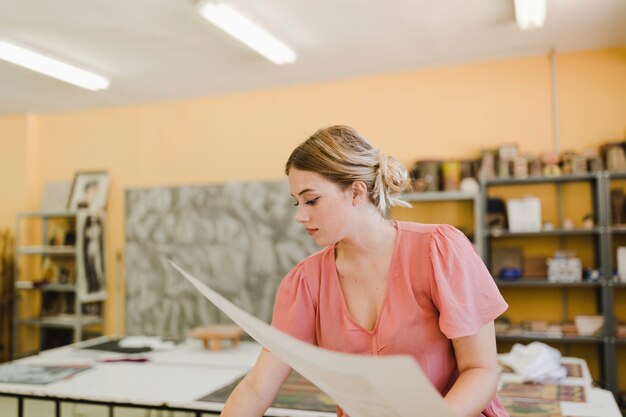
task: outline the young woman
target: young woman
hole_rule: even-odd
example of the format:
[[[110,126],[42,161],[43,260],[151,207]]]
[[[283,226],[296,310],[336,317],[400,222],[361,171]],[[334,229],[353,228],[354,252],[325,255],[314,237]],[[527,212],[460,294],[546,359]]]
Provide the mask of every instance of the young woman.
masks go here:
[[[455,228],[445,225],[430,225],[387,220],[385,215],[390,205],[407,205],[393,197],[408,184],[408,173],[397,160],[384,156],[356,131],[348,126],[333,126],[318,131],[293,151],[286,164],[291,193],[295,200],[295,218],[324,249],[300,262],[283,280],[277,294],[272,325],[297,338],[324,348],[343,352],[371,355],[411,354],[457,416],[508,416],[496,396],[498,371],[493,320],[508,308],[487,269],[467,238]],[[252,370],[235,389],[225,405],[222,416],[263,416],[291,369],[267,350],[263,350]],[[339,407],[338,416],[345,415]]]

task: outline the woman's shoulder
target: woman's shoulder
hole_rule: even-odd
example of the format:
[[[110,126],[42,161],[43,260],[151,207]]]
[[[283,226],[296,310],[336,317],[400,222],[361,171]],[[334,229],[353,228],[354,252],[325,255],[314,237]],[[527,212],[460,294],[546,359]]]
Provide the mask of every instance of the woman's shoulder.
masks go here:
[[[412,236],[416,238],[429,238],[433,235],[439,235],[444,237],[448,236],[453,237],[463,233],[455,227],[448,224],[432,224],[403,221],[397,221],[398,228],[403,235]]]
[[[308,256],[293,267],[289,273],[284,277],[280,285],[279,293],[288,298],[296,298],[299,293],[306,293],[314,300],[318,297],[315,295],[319,293],[321,284],[320,280],[322,276],[327,269],[329,264],[333,259],[329,257],[335,254],[333,251],[334,247],[332,245]]]
[[[308,256],[298,263],[301,265],[311,267],[318,267],[323,264],[329,261],[330,257],[334,256],[334,245],[329,245]]]
[[[433,224],[421,223],[405,221],[396,221],[397,226],[398,224],[398,229],[404,233],[415,234],[427,234],[431,233],[436,230],[439,225],[437,224]]]
[[[324,270],[327,265],[332,264],[332,260],[331,258],[334,254],[334,246],[330,245],[308,256],[296,264],[288,275],[292,277],[297,277],[300,279],[310,280],[320,276],[320,272]]]
[[[464,233],[454,226],[447,224],[430,224],[411,222],[397,222],[400,236],[405,244],[411,243],[413,244],[432,245],[439,246],[437,245],[462,244],[468,239]]]

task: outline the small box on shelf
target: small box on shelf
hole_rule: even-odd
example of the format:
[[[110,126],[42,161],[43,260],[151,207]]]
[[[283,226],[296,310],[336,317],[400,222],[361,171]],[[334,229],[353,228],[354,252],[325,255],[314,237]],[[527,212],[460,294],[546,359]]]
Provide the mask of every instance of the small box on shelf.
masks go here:
[[[509,231],[512,232],[539,232],[542,228],[541,203],[540,198],[528,196],[530,197],[516,198],[507,199],[507,212]]]
[[[524,273],[523,278],[526,279],[545,279],[547,275],[547,258],[542,256],[523,256],[523,269]]]
[[[562,283],[567,282],[582,282],[582,263],[579,258],[569,257],[556,257],[547,259],[548,282],[558,282]]]

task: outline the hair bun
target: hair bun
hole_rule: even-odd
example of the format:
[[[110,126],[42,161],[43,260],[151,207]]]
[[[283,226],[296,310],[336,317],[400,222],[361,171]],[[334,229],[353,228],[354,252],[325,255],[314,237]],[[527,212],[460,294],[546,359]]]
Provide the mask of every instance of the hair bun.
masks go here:
[[[393,195],[405,191],[410,185],[410,181],[408,172],[402,163],[395,158],[384,155],[382,152],[379,152],[379,157],[374,190],[374,198],[378,200],[377,203],[379,210],[385,210],[390,206],[398,206],[411,207],[410,204]]]

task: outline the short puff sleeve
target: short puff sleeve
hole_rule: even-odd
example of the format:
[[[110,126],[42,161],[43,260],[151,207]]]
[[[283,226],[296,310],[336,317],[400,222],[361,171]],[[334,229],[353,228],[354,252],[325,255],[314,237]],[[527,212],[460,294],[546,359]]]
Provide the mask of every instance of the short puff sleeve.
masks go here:
[[[439,312],[439,327],[449,340],[476,334],[483,325],[493,320],[503,313],[508,307],[501,295],[494,280],[473,246],[464,234],[454,227],[447,225],[441,225],[432,233],[430,245],[430,258],[432,266],[432,273],[430,284],[432,300]]]
[[[283,279],[279,287],[275,300],[272,322],[272,326],[288,334],[301,340],[312,344],[316,344],[315,320],[316,314],[316,310],[315,305],[305,278],[303,264],[298,264]]]

